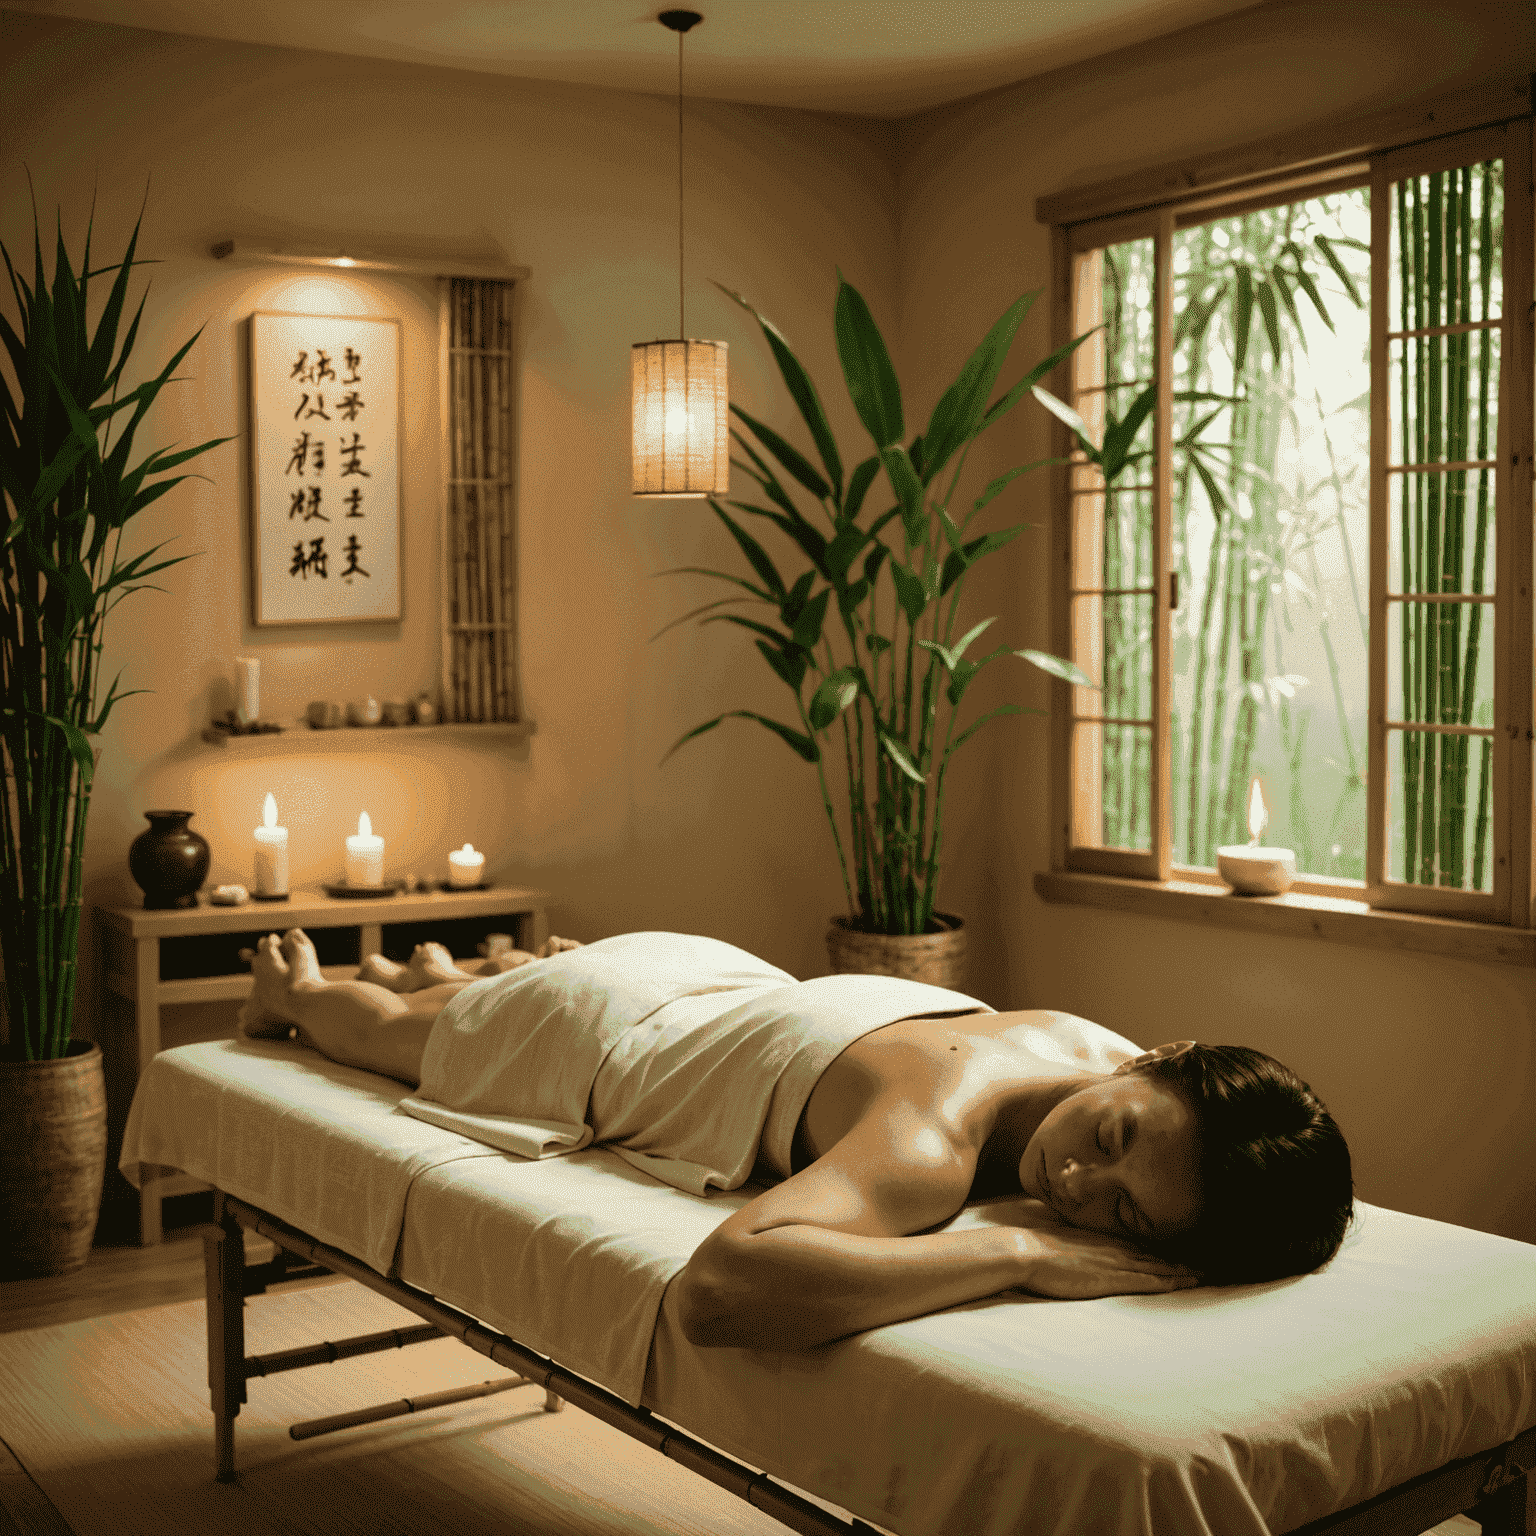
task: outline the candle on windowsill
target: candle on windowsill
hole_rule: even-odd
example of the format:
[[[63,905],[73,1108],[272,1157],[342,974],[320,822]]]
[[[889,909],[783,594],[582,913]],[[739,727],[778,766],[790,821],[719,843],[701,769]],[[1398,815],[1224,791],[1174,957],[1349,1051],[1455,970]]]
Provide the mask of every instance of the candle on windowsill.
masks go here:
[[[1237,895],[1279,895],[1288,888],[1296,871],[1294,850],[1261,846],[1260,839],[1269,820],[1259,781],[1255,776],[1251,785],[1248,810],[1249,844],[1224,846],[1217,849],[1217,870]]]
[[[346,885],[353,887],[377,887],[383,885],[384,838],[373,833],[369,816],[364,811],[359,818],[357,834],[346,837]]]
[[[255,894],[260,897],[287,896],[289,887],[288,828],[277,825],[277,809],[274,796],[269,792],[265,797],[262,826],[255,828]]]
[[[449,886],[455,888],[471,888],[483,883],[485,858],[483,853],[476,851],[469,842],[460,849],[449,852]]]

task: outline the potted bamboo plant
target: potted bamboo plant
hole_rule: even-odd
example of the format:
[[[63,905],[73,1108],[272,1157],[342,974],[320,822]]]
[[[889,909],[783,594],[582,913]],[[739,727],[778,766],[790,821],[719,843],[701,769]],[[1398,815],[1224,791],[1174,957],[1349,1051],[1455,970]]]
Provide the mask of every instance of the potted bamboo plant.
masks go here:
[[[0,744],[7,782],[0,803],[0,945],[7,1032],[0,1063],[0,1273],[67,1274],[86,1262],[100,1203],[105,1163],[105,1098],[100,1047],[72,1037],[81,908],[82,853],[96,757],[94,745],[119,695],[115,679],[98,709],[98,669],[105,616],[122,596],[184,556],[148,563],[161,546],[120,562],[121,533],[130,519],[186,477],[164,473],[229,438],[174,452],[158,449],[129,467],[135,431],[197,336],[193,336],[152,381],[128,388],[123,378],[143,312],[143,300],[118,342],[140,225],[121,259],[92,270],[89,227],[79,273],[73,270],[60,232],[50,289],[35,217],[35,278],[29,287],[0,244],[19,313],[19,330],[0,314],[0,328],[15,384],[0,370],[0,466],[4,495],[3,563],[0,567]],[[92,302],[101,308],[93,334],[87,324]],[[112,283],[102,303],[98,281],[110,274]]]
[[[1019,466],[992,480],[961,511],[953,500],[971,444],[1032,391],[1082,427],[1074,412],[1036,387],[1086,337],[1080,337],[1039,363],[998,399],[989,401],[1015,334],[1038,293],[1026,293],[1006,309],[939,400],[924,431],[907,440],[900,388],[883,339],[862,296],[839,275],[834,330],[846,386],[874,449],[847,474],[815,385],[780,331],[740,295],[721,288],[757,320],[813,442],[819,463],[733,403],[731,411],[747,432],[731,431],[746,458],[733,460],[761,489],[763,501],[709,501],[751,567],[748,576],[692,567],[679,569],[728,582],[737,592],[682,617],[743,628],[794,701],[792,723],[747,710],[729,710],[684,733],[666,755],[732,717],[758,721],[816,769],[849,910],[833,920],[827,941],[834,970],[904,975],[953,987],[963,978],[963,920],[935,908],[942,869],[944,795],[950,760],[979,729],[997,716],[1041,712],[1007,702],[966,721],[962,707],[977,674],[996,661],[1014,657],[1082,687],[1096,685],[1071,662],[1048,653],[998,644],[978,655],[968,654],[995,620],[986,617],[959,629],[964,587],[969,569],[1025,531],[1022,523],[973,535],[970,525],[1015,479],[1049,460]],[[1112,479],[1129,460],[1130,446],[1156,395],[1148,390],[1084,452]],[[789,578],[745,524],[750,517],[776,525],[810,566]],[[870,516],[866,505],[882,474],[894,502]],[[798,507],[790,487],[820,504],[812,516]],[[768,610],[760,617],[719,610],[736,606]]]

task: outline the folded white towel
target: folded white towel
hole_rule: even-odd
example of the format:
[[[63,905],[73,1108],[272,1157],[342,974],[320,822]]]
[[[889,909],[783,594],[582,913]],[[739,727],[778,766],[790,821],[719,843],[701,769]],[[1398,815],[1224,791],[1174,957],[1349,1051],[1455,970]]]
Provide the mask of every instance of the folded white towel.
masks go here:
[[[503,1150],[534,1158],[562,1155],[596,1141],[662,1182],[694,1193],[739,1187],[749,1176],[760,1152],[774,1172],[788,1175],[794,1126],[821,1073],[854,1039],[906,1017],[993,1011],[962,993],[883,976],[831,976],[803,983],[733,946],[694,936],[645,932],[604,940],[466,987],[443,1011],[426,1044],[419,1093],[399,1104],[408,1114]]]

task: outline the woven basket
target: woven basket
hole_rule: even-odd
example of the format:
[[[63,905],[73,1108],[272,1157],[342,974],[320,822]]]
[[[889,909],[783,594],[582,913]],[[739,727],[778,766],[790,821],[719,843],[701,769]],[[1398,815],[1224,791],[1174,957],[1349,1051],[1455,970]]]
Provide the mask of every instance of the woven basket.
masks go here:
[[[892,935],[868,933],[853,928],[846,917],[834,917],[827,933],[828,954],[835,974],[873,974],[899,977],[955,990],[963,990],[966,968],[966,934],[962,918],[935,912],[933,921],[940,931],[919,935]]]
[[[83,1268],[89,1254],[101,1201],[106,1159],[106,1108],[102,1053],[95,1042],[73,1041],[66,1057],[37,1061],[0,1060],[0,1274],[12,1277],[67,1274]]]

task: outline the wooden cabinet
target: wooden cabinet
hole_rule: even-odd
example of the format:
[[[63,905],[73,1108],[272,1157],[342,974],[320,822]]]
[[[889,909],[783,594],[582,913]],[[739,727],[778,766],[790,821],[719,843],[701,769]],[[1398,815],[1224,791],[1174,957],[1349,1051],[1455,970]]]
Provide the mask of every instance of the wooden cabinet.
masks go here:
[[[127,1108],[140,1074],[162,1046],[162,1010],[191,1004],[240,1002],[249,994],[252,977],[237,953],[263,934],[301,926],[314,942],[327,978],[350,979],[362,958],[375,952],[404,961],[416,944],[429,939],[444,943],[461,960],[476,958],[476,942],[488,931],[508,931],[517,947],[533,951],[548,937],[546,891],[497,885],[487,890],[432,892],[373,899],[337,899],[317,890],[295,890],[286,902],[251,902],[239,907],[203,905],[190,909],[148,910],[138,906],[96,907],[103,989],[125,1007],[128,1027],[99,1033],[107,1063],[110,1097],[116,1110],[111,1155],[116,1158]],[[208,1187],[182,1174],[149,1183],[140,1193],[139,1235],[142,1245],[161,1241],[163,1200]],[[234,1034],[235,1009],[229,1008],[229,1034]]]

